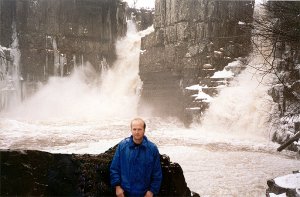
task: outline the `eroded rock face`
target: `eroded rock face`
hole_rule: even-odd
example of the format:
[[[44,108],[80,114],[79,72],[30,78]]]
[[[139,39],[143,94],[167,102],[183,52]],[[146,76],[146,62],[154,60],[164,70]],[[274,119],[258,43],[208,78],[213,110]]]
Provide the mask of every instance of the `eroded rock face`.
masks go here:
[[[246,1],[218,1],[198,0],[178,1],[156,0],[155,9],[154,24],[155,32],[143,38],[141,48],[142,52],[140,58],[140,76],[143,82],[143,90],[141,99],[141,103],[148,104],[156,109],[157,114],[174,115],[180,117],[184,116],[184,110],[190,101],[189,95],[185,96],[185,88],[193,84],[199,84],[218,70],[222,70],[228,63],[241,56],[246,56],[250,49],[250,29],[245,28],[252,20],[254,2]],[[211,68],[207,69],[204,65],[210,64]]]
[[[1,188],[0,195],[3,196],[87,196],[116,196],[110,185],[110,180],[109,167],[116,148],[116,146],[103,153],[98,155],[54,154],[34,150],[18,151],[0,150],[1,166]],[[161,154],[161,161],[163,173],[163,180],[159,196],[199,196],[198,194],[192,193],[186,184],[182,169],[179,164],[171,162],[168,156]]]
[[[0,33],[1,31],[0,45],[10,48],[14,40],[18,40],[18,46],[21,55],[20,64],[20,73],[25,81],[36,80],[42,81],[53,75],[60,76],[68,75],[74,67],[88,61],[98,69],[104,59],[110,64],[115,58],[115,42],[118,37],[125,35],[127,27],[125,9],[126,4],[116,0],[57,0],[53,1],[43,0],[0,0]]]

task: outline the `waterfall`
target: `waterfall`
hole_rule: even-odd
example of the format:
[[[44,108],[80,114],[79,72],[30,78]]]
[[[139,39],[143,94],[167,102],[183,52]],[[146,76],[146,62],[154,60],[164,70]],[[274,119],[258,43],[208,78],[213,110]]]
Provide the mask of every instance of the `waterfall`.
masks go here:
[[[205,130],[226,133],[231,133],[242,136],[268,136],[268,133],[270,121],[270,115],[274,105],[271,97],[267,93],[273,78],[272,75],[268,75],[264,72],[258,71],[265,67],[267,71],[267,65],[264,58],[254,47],[254,51],[248,57],[248,64],[245,70],[240,74],[230,83],[229,87],[222,89],[217,97],[213,99],[208,110],[206,111],[202,121],[202,129]],[[261,38],[253,37],[253,41],[257,44],[261,45]],[[254,13],[258,18],[260,8],[256,4]],[[267,52],[269,48],[259,49]]]
[[[272,103],[271,99],[267,94],[268,87],[260,81],[260,76],[255,74],[255,70],[248,65],[248,66],[235,80],[231,82],[230,86],[221,90],[218,97],[214,98],[210,105],[209,109],[205,113],[202,121],[202,125],[205,130],[233,133],[244,135],[250,134],[259,135],[265,135],[268,128],[267,123],[269,120],[269,113],[272,107]],[[253,61],[257,61],[256,57]]]
[[[223,88],[217,97],[212,99],[210,107],[205,114],[200,125],[194,123],[190,129],[184,128],[183,124],[172,118],[144,117],[147,123],[146,136],[157,144],[161,154],[167,154],[173,162],[179,163],[182,168],[187,184],[191,190],[197,192],[202,196],[264,196],[266,189],[266,180],[293,171],[300,163],[295,153],[284,151],[280,153],[276,152],[277,145],[272,144],[264,135],[268,130],[267,122],[272,106],[271,98],[267,94],[269,77],[262,78],[260,73],[251,67],[262,64],[262,59],[255,54],[249,58],[249,64],[246,69],[231,81],[228,87]],[[130,134],[129,122],[132,117],[137,115],[137,105],[142,84],[138,74],[139,70],[140,38],[153,31],[153,27],[141,32],[136,32],[133,22],[128,21],[128,30],[127,35],[116,42],[117,60],[113,65],[108,65],[104,57],[98,56],[103,59],[100,64],[92,66],[79,54],[73,55],[74,73],[62,78],[59,74],[59,53],[55,50],[57,71],[56,76],[52,77],[31,96],[18,105],[14,105],[7,111],[0,111],[0,148],[14,150],[39,150],[59,153],[98,154],[117,144],[122,139]],[[1,107],[5,104],[3,99],[7,95],[7,82],[12,73],[7,68],[13,69],[13,65],[18,65],[18,59],[20,55],[16,41],[13,49],[0,47],[0,95]],[[52,37],[47,37],[49,53],[49,61],[52,56],[52,49],[57,48]],[[3,58],[4,54],[8,55],[14,53],[15,61]],[[46,64],[44,75],[47,75],[47,67],[52,69],[52,65]],[[96,72],[94,67],[101,68],[101,72]],[[256,137],[262,135],[262,140]],[[19,70],[14,67],[14,71]]]
[[[64,66],[66,65],[67,61],[67,59],[66,54],[60,53],[60,51],[58,49],[56,38],[55,36],[51,36],[47,35],[46,38],[46,51],[47,49],[46,60],[44,70],[44,77],[46,80],[46,71],[48,68],[48,53],[53,51],[54,62],[54,66],[53,70],[54,76],[58,76],[63,77],[64,75]],[[73,56],[74,64],[74,68],[76,63],[75,55]],[[50,42],[50,47],[49,45],[48,47],[48,42]],[[49,49],[47,48],[49,47]]]
[[[9,49],[0,46],[1,52],[0,50],[1,55],[0,68],[1,80],[0,78],[1,98],[0,96],[1,103],[0,110],[11,108],[21,102],[22,96],[22,83],[23,79],[20,74],[20,69],[19,69],[21,54],[19,48],[19,43],[17,34],[16,25],[15,21],[13,21],[12,26],[12,43]],[[5,51],[9,52],[9,55],[4,52]]]
[[[60,59],[59,52],[57,46],[56,38],[54,36],[52,39],[52,43],[54,58],[54,74],[55,76],[59,76],[60,66]]]
[[[5,114],[6,118],[10,116],[14,118],[27,119],[76,119],[84,120],[97,119],[122,118],[126,117],[129,118],[136,115],[137,111],[137,105],[139,97],[138,92],[140,91],[142,84],[138,74],[139,70],[139,65],[140,43],[141,37],[153,31],[153,27],[141,32],[137,32],[133,22],[128,21],[128,29],[126,37],[122,38],[116,42],[116,47],[117,59],[115,63],[108,68],[105,57],[101,64],[102,69],[101,73],[96,72],[93,66],[87,62],[83,62],[83,57],[81,57],[82,65],[74,68],[74,72],[69,76],[62,78],[57,76],[49,78],[49,82],[31,97],[26,100],[20,105],[11,110]],[[63,58],[59,56],[59,52],[55,53],[55,68],[58,73],[63,62],[58,61]],[[55,39],[53,39],[53,49],[56,51]]]
[[[0,106],[0,110],[6,108],[8,100],[7,95],[7,90],[6,92],[7,87],[6,83],[7,79],[7,68],[9,65],[9,61],[7,59],[5,52],[4,53],[5,49],[7,51],[9,50],[1,46],[0,47],[0,89],[1,87],[0,96],[1,94],[0,101],[1,101]]]

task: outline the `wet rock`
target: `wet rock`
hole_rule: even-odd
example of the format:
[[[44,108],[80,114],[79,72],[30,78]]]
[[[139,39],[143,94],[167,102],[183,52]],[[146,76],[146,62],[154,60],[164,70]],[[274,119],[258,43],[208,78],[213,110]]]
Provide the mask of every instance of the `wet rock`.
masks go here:
[[[154,27],[155,31],[142,39],[141,50],[146,51],[140,55],[140,76],[143,83],[143,88],[141,99],[142,106],[149,105],[155,108],[156,115],[162,115],[175,116],[184,119],[185,109],[195,107],[188,97],[185,88],[191,85],[200,84],[207,85],[202,83],[207,77],[211,76],[215,71],[222,70],[230,62],[236,58],[246,56],[250,50],[250,43],[251,31],[239,26],[239,21],[251,24],[253,12],[253,2],[247,1],[206,1],[200,0],[178,1],[156,0],[155,4],[154,23]],[[207,65],[211,64],[211,72],[201,66]],[[213,51],[221,51],[216,53]]]
[[[116,59],[115,44],[117,38],[125,35],[127,30],[126,15],[126,4],[118,0],[75,0],[58,0],[54,1],[42,0],[24,0],[20,1],[14,0],[0,0],[0,45],[10,48],[15,38],[17,40],[21,54],[20,64],[23,78],[27,81],[35,80],[40,81],[47,80],[49,76],[64,76],[69,74],[72,70],[74,66],[79,65],[88,61],[98,69],[104,57],[108,63],[112,63]],[[64,67],[57,70],[56,67]]]
[[[300,196],[300,184],[299,186],[300,178],[300,172],[298,171],[296,171],[291,174],[275,178],[267,181],[268,188],[266,191],[266,195],[269,197],[275,194],[277,195],[281,195],[289,197],[296,197]]]
[[[109,167],[116,148],[116,146],[103,153],[98,155],[59,154],[53,154],[46,152],[31,150],[0,150],[1,166],[1,188],[0,195],[3,196],[114,196],[114,192],[110,185]],[[200,196],[190,191],[186,184],[182,169],[179,164],[171,162],[168,156],[161,154],[161,161],[163,172],[163,180],[159,196]]]

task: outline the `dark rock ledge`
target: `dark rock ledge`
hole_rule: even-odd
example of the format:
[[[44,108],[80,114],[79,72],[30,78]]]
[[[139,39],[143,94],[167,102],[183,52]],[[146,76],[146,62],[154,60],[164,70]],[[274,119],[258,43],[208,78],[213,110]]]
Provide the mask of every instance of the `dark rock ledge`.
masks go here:
[[[0,150],[1,176],[0,183],[0,196],[115,196],[110,186],[109,168],[116,146],[103,153],[98,155],[92,155],[86,154],[82,155],[76,154],[55,154],[34,150]],[[161,161],[163,172],[163,180],[159,196],[199,196],[198,194],[190,191],[186,184],[182,169],[179,164],[171,162],[168,156],[161,154]]]

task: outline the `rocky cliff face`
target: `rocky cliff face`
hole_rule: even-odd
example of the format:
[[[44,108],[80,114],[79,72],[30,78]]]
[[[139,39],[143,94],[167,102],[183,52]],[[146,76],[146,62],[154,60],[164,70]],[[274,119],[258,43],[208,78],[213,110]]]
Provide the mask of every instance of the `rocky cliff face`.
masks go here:
[[[248,1],[219,1],[197,0],[180,1],[156,0],[155,6],[154,27],[156,31],[142,39],[140,62],[140,76],[143,82],[143,90],[141,99],[141,103],[154,107],[159,115],[173,115],[184,118],[185,108],[189,107],[191,101],[189,93],[186,92],[185,87],[203,82],[216,71],[221,70],[230,62],[235,58],[247,55],[250,49],[250,30],[245,29],[244,25],[252,21],[254,2]]]
[[[49,76],[64,76],[69,74],[75,66],[79,66],[88,61],[98,70],[101,70],[101,65],[106,62],[110,63],[114,61],[115,57],[115,42],[118,37],[125,35],[127,27],[125,10],[126,4],[116,0],[59,0],[55,1],[41,0],[0,0],[0,45],[9,49],[17,48],[19,51],[18,74],[26,81],[42,81],[47,80]],[[2,75],[8,74],[5,72],[11,64],[17,64],[12,62],[6,65],[7,68],[1,69]]]
[[[300,3],[295,1],[289,2],[280,1],[278,2],[270,2],[266,5],[266,9],[271,17],[269,20],[277,20],[276,24],[272,26],[272,36],[270,36],[274,44],[273,48],[275,60],[272,63],[272,72],[275,74],[274,85],[270,88],[269,93],[277,104],[277,106],[273,112],[272,117],[272,130],[274,135],[272,140],[281,144],[282,144],[292,137],[298,132],[300,132],[300,46],[299,42],[300,38],[299,34],[300,28],[299,20],[292,20],[299,15]],[[300,152],[300,143],[294,142],[288,148],[288,149]],[[277,10],[281,10],[280,14]]]
[[[127,30],[126,17],[126,3],[116,0],[57,0],[53,1],[43,0],[0,0],[0,87],[1,89],[0,110],[12,105],[35,92],[40,82],[46,82],[50,76],[65,76],[70,74],[74,67],[81,66],[87,62],[91,63],[97,71],[101,71],[102,67],[106,67],[116,59],[115,44],[117,38],[125,35]]]

